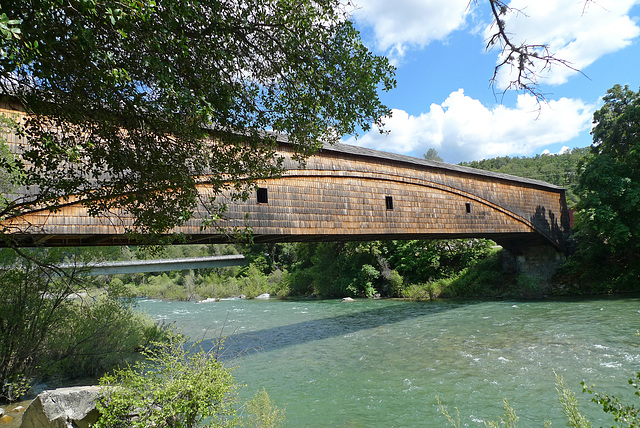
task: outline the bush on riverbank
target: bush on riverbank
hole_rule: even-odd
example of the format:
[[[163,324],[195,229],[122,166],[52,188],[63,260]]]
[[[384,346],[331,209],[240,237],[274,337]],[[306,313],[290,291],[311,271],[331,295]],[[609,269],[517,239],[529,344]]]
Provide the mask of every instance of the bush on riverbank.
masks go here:
[[[101,416],[94,426],[101,428],[162,426],[172,428],[193,428],[201,426],[216,427],[249,427],[276,428],[284,422],[284,410],[276,408],[264,389],[241,407],[237,392],[239,387],[232,375],[231,371],[218,360],[215,346],[207,351],[198,343],[186,347],[187,338],[174,334],[169,341],[155,344],[154,348],[145,352],[146,359],[117,370],[101,378],[100,383],[104,387],[96,404]],[[240,408],[242,415],[237,414]]]
[[[137,350],[149,345],[153,341],[162,340],[166,335],[165,329],[143,314],[135,311],[130,304],[113,295],[104,295],[95,298],[90,302],[76,302],[65,311],[63,319],[52,327],[47,349],[41,363],[41,373],[46,376],[68,379],[99,376],[122,364],[130,363],[139,357]]]
[[[121,290],[111,288],[98,295],[95,290],[103,284],[96,279],[80,275],[75,271],[62,271],[54,266],[70,256],[64,251],[35,249],[18,252],[11,250],[0,250],[1,267],[0,272],[0,400],[14,401],[27,391],[35,380],[45,377],[56,377],[71,378],[99,375],[121,362],[133,357],[139,348],[162,335],[162,331],[149,320],[133,311],[128,301],[122,298]]]

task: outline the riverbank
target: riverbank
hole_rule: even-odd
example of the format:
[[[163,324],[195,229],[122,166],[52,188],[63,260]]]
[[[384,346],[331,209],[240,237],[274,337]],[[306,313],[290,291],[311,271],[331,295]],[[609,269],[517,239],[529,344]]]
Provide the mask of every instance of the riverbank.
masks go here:
[[[615,294],[615,290],[606,287],[580,286],[572,276],[562,269],[551,284],[538,281],[535,277],[504,272],[503,250],[498,247],[490,247],[465,265],[459,264],[457,269],[443,268],[443,273],[437,277],[429,276],[425,281],[417,281],[425,276],[419,273],[402,276],[396,271],[387,266],[383,277],[372,265],[363,264],[359,270],[368,272],[370,277],[378,277],[378,285],[370,293],[354,292],[358,287],[343,287],[344,283],[354,282],[353,272],[342,272],[345,276],[326,274],[327,285],[317,287],[313,285],[320,279],[313,279],[311,272],[317,271],[322,264],[317,260],[306,268],[289,271],[276,269],[267,274],[256,264],[251,263],[241,272],[236,268],[206,273],[183,272],[138,276],[135,280],[125,277],[111,279],[116,286],[126,288],[132,297],[184,301],[202,301],[241,297],[250,299],[266,295],[279,299],[364,297],[375,298],[402,298],[415,301],[427,301],[439,298],[457,298],[536,299],[554,296],[594,296]],[[623,290],[624,295],[638,291]],[[332,272],[329,266],[321,272]],[[356,276],[362,282],[364,278]]]

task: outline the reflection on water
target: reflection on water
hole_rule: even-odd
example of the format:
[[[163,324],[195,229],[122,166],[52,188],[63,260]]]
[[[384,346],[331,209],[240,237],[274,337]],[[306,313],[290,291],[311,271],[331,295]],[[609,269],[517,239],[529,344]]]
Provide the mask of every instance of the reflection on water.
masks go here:
[[[185,302],[140,301],[140,308],[156,318],[173,323],[192,339],[209,341],[226,335],[226,357],[235,368],[237,382],[248,385],[242,390],[245,399],[264,386],[279,407],[286,407],[287,427],[313,426],[378,427],[446,426],[446,422],[438,411],[435,397],[439,396],[446,405],[459,408],[464,424],[482,427],[485,419],[497,419],[502,412],[502,398],[508,398],[520,417],[521,426],[542,426],[545,419],[551,420],[554,426],[566,426],[555,395],[553,370],[559,373],[576,393],[585,411],[600,423],[607,424],[603,413],[588,403],[579,386],[581,379],[611,393],[623,391],[627,380],[639,367],[638,340],[634,335],[640,324],[640,299],[628,298],[580,301],[425,302],[421,303],[364,300],[351,303],[336,301],[253,301],[235,300],[201,304]]]

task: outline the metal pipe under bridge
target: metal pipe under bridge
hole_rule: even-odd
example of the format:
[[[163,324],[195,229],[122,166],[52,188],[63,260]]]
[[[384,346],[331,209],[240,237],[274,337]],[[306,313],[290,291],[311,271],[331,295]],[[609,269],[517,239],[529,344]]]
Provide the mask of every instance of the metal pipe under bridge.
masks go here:
[[[57,266],[62,269],[74,269],[82,273],[89,275],[102,275],[125,274],[159,272],[180,270],[184,270],[240,266],[245,265],[246,261],[244,255],[224,255],[220,256],[211,256],[188,258],[125,261],[103,262],[83,264],[74,264],[70,263]]]

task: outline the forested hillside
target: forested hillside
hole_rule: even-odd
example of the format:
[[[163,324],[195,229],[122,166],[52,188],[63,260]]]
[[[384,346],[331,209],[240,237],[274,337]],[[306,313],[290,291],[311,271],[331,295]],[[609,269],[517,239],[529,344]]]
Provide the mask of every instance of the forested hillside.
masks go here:
[[[576,206],[578,199],[574,192],[577,181],[577,166],[589,152],[589,147],[584,148],[576,148],[561,154],[544,154],[531,157],[513,157],[505,156],[477,161],[463,162],[459,165],[518,176],[540,180],[567,188],[567,202],[570,208]]]

